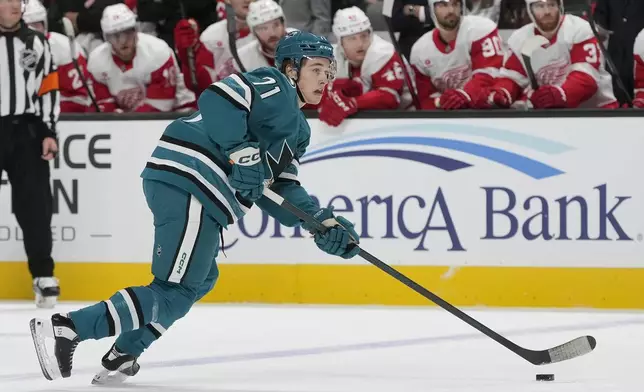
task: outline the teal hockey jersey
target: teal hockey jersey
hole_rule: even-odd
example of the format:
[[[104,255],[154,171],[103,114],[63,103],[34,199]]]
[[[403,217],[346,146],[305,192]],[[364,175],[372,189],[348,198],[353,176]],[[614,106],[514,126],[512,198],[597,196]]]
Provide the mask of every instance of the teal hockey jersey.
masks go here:
[[[297,178],[300,157],[304,154],[310,140],[310,128],[300,108],[294,82],[276,69],[265,67],[246,73],[237,73],[213,84],[203,92],[198,101],[199,110],[190,116],[173,121],[166,129],[141,174],[142,178],[165,182],[181,188],[194,195],[211,215],[224,227],[242,218],[252,205],[230,186],[228,179],[232,167],[226,152],[247,141],[259,142],[267,179],[272,181],[271,189],[307,212],[315,213],[320,207],[300,184]],[[264,196],[255,203],[283,224],[289,226],[296,226],[301,222],[293,215],[283,210]]]

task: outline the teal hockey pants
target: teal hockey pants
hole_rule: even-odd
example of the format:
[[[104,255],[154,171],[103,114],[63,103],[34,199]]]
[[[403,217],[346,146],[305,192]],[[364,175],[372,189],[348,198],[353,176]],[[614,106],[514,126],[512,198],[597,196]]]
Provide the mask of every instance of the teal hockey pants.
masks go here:
[[[119,291],[107,300],[70,313],[80,339],[99,339],[109,336],[117,336],[116,345],[120,351],[138,357],[176,321],[188,313],[191,307],[214,287],[219,273],[215,258],[218,254],[221,226],[205,210],[195,197],[181,189],[165,183],[151,180],[143,180],[143,188],[148,205],[154,216],[155,235],[152,262],[153,281],[147,286],[129,287]]]

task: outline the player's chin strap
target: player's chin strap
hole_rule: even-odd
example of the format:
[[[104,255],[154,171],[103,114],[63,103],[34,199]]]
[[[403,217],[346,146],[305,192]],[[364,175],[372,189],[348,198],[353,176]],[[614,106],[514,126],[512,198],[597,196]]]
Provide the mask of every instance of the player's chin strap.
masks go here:
[[[290,78],[290,80],[294,83],[296,90],[298,96],[301,101],[302,102],[306,104],[307,102],[304,97],[299,87],[299,70],[298,68],[297,75],[297,79],[294,79]]]

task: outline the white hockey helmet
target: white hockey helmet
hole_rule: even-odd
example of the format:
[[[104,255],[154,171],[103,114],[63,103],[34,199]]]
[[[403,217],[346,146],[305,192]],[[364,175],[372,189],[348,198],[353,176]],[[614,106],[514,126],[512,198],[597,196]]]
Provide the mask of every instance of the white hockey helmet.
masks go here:
[[[433,22],[436,27],[440,27],[440,26],[437,19],[435,11],[435,5],[439,3],[448,3],[452,0],[428,0],[430,12],[430,16]],[[467,14],[467,10],[465,2],[465,0],[459,0],[461,5],[461,16],[463,16]]]
[[[535,17],[532,9],[532,5],[536,3],[545,3],[549,0],[525,0],[526,4],[526,9],[529,16],[531,20],[535,25],[537,29],[543,33],[543,32],[536,22],[536,18]],[[560,24],[564,14],[564,4],[563,0],[555,0],[557,1],[559,5],[560,17]],[[558,23],[557,27],[558,29],[559,25]]]
[[[355,6],[338,10],[334,17],[332,29],[333,33],[339,40],[343,37],[359,33],[365,31],[372,31],[372,25],[367,15],[359,8]]]
[[[32,0],[25,3],[23,14],[23,19],[25,23],[30,24],[34,23],[43,22],[46,31],[48,27],[47,19],[48,21],[47,10],[39,0]]]
[[[282,7],[273,0],[257,0],[249,4],[249,11],[247,15],[246,22],[251,30],[257,26],[276,19],[284,18]]]
[[[136,15],[131,11],[129,7],[122,3],[118,3],[107,7],[104,9],[101,20],[101,26],[104,36],[117,33],[131,29],[136,28]]]

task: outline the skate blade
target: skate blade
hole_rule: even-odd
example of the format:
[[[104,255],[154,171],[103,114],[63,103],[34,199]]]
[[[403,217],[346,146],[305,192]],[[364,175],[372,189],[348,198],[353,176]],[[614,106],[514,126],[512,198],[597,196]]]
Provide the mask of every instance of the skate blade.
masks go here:
[[[53,338],[53,327],[48,329],[51,325],[47,320],[37,319],[32,319],[30,322],[30,327],[32,338],[41,369],[45,378],[51,381],[62,377],[58,365],[57,360],[48,353],[45,340],[48,337]]]
[[[91,383],[94,385],[100,385],[107,386],[121,384],[128,378],[131,377],[119,371],[112,371],[105,369],[103,369],[96,374],[93,379]]]

